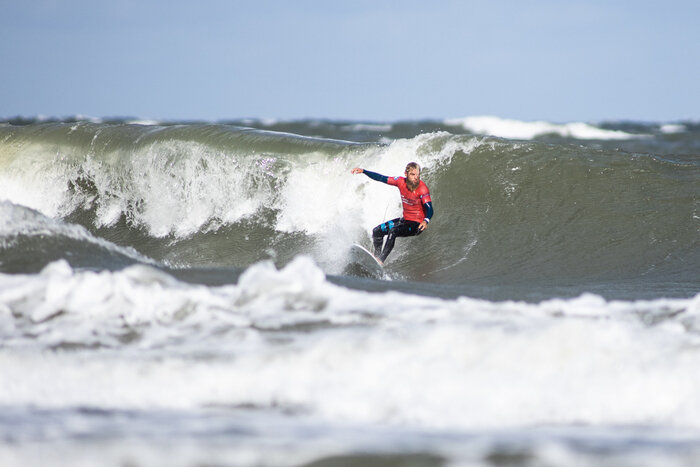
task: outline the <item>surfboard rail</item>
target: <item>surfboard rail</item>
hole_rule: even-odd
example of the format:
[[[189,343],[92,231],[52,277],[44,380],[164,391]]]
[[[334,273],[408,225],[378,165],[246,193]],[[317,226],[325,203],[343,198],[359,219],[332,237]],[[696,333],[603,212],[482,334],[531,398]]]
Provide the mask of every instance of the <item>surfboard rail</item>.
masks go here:
[[[372,253],[362,246],[358,244],[352,244],[350,248],[349,258],[351,265],[356,265],[367,274],[372,277],[381,278],[384,274],[383,264]]]

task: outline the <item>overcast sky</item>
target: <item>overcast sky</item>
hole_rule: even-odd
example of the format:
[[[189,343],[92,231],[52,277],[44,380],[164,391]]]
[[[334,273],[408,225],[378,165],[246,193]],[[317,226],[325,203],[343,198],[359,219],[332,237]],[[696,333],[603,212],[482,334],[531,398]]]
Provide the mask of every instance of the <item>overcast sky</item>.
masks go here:
[[[0,116],[128,116],[159,119],[298,118],[337,118],[370,121],[491,115],[507,118],[561,122],[615,120],[671,121],[685,119],[700,120],[700,1],[535,0],[432,1],[265,1],[190,1],[0,0]]]

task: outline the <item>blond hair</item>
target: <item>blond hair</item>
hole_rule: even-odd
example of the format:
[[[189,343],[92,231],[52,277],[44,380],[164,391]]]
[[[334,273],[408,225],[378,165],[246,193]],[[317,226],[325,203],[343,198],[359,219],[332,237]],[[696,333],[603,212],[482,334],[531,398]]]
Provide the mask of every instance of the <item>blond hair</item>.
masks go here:
[[[421,169],[420,168],[419,164],[415,162],[409,162],[406,167],[405,172],[407,172],[411,169],[416,169],[420,172]]]

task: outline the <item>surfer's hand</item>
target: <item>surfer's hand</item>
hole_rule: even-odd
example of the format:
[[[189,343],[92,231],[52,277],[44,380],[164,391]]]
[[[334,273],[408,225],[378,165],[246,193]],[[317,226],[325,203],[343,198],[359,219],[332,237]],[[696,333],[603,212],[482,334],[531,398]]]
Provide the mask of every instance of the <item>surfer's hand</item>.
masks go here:
[[[418,230],[422,232],[422,231],[426,229],[428,225],[428,224],[425,220],[421,222],[418,227]]]
[[[364,169],[360,168],[353,168],[351,172],[353,173],[351,174],[359,174],[364,172]]]

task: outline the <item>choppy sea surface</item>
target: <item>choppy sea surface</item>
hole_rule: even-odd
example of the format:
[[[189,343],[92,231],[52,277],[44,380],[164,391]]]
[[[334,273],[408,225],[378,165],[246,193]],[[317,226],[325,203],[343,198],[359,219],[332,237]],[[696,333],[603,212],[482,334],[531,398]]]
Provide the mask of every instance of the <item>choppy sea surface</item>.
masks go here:
[[[0,122],[0,465],[198,466],[203,465],[426,465],[586,465],[683,466],[700,464],[700,124],[696,122],[525,122],[492,117],[396,122],[245,120],[214,122],[171,122],[76,117],[59,119],[17,118]],[[401,175],[407,161],[420,162],[436,213],[424,235],[398,241],[381,276],[368,275],[353,265],[348,249],[354,242],[369,246],[372,227],[402,212],[397,189],[349,172],[356,165],[387,175]]]

